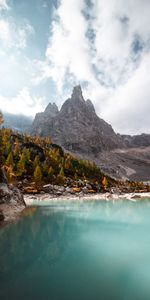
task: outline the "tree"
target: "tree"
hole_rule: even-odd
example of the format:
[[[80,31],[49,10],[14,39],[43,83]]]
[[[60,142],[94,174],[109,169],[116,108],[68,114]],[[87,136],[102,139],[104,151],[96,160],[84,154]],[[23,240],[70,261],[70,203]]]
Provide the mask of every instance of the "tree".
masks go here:
[[[35,185],[38,191],[39,189],[40,191],[42,184],[42,174],[41,169],[39,165],[37,165],[34,172],[34,177]]]
[[[37,154],[33,162],[33,170],[35,171],[36,168],[39,164],[39,156]]]
[[[3,115],[1,111],[0,112],[0,125],[4,122]]]
[[[102,179],[102,184],[105,190],[106,188],[107,190],[108,185],[108,181],[106,177],[104,175],[103,181]]]
[[[24,174],[25,170],[25,157],[24,153],[22,153],[19,161],[17,165],[17,172],[18,176],[22,176]]]
[[[13,156],[12,152],[10,152],[6,160],[6,164],[5,162],[6,166],[12,166],[13,168]]]

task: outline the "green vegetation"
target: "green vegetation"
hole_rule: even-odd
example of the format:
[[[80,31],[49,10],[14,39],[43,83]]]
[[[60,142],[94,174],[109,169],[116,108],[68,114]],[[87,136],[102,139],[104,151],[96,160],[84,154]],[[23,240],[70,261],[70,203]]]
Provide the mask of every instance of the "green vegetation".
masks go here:
[[[94,164],[88,161],[78,159],[67,153],[64,153],[63,149],[59,146],[52,143],[51,139],[47,138],[33,137],[26,135],[15,133],[10,129],[3,128],[0,130],[1,140],[0,147],[2,164],[6,174],[9,182],[19,185],[23,188],[29,186],[34,188],[32,189],[40,190],[43,184],[50,183],[60,185],[67,185],[69,179],[76,180],[87,180],[92,183],[96,185],[102,184],[103,178],[104,177],[99,168]],[[109,180],[108,185],[109,187]]]

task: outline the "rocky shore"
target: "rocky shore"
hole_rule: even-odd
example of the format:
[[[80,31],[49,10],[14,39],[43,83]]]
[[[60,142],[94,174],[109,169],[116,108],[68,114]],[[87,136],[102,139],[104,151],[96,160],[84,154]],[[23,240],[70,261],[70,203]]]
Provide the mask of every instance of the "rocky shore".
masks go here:
[[[8,185],[7,183],[0,183],[0,225],[6,224],[16,220],[20,215],[26,206],[41,206],[50,205],[51,203],[58,202],[58,203],[63,201],[65,203],[73,201],[95,201],[104,200],[108,201],[121,200],[125,199],[130,201],[135,202],[139,200],[146,199],[145,198],[150,200],[150,192],[129,192],[125,193],[121,191],[117,188],[113,188],[109,191],[101,192],[96,192],[89,183],[82,187],[67,187],[49,184],[45,185],[40,193],[32,194],[25,193],[24,196],[20,190],[12,185]]]
[[[24,200],[26,204],[26,206],[48,206],[53,203],[60,202],[65,202],[63,203],[78,201],[80,202],[85,201],[98,201],[103,200],[107,201],[128,200],[134,202],[141,200],[147,199],[150,200],[150,192],[136,193],[113,193],[107,192],[105,193],[99,193],[82,195],[78,193],[79,194],[69,194],[58,196],[55,194],[51,194],[47,193],[43,194],[38,194],[34,195],[28,194],[24,195]]]
[[[15,220],[19,217],[20,212],[24,209],[26,205],[25,204],[23,194],[20,192],[21,191],[12,185],[8,185],[7,183],[0,183],[0,225],[2,225],[6,223],[11,222]]]

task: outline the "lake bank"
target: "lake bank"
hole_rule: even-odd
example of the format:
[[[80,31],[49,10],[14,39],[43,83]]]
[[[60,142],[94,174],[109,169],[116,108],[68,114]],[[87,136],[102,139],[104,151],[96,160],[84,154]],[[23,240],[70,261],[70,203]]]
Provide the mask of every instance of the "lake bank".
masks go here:
[[[59,204],[60,202],[66,204],[70,202],[81,202],[100,201],[102,200],[107,201],[128,200],[134,202],[142,200],[146,198],[146,199],[150,199],[150,192],[144,193],[126,193],[114,194],[110,193],[106,192],[108,193],[100,193],[85,195],[79,195],[75,194],[75,195],[70,194],[63,196],[58,196],[51,194],[46,193],[44,194],[38,194],[34,195],[28,194],[24,194],[24,204],[20,204],[16,203],[13,199],[8,203],[4,203],[0,205],[0,210],[4,216],[4,220],[0,222],[0,226],[13,222],[20,218],[22,214],[22,212],[26,207],[33,206],[48,206],[52,204],[58,203]]]
[[[145,199],[150,199],[150,192],[146,192],[148,193],[124,193],[119,194],[105,193],[99,193],[81,196],[79,195],[71,195],[59,196],[47,194],[46,193],[44,194],[30,195],[28,194],[24,195],[24,199],[26,206],[36,206],[49,205],[49,203],[51,203],[59,201],[65,202],[74,201],[92,201],[90,200],[97,201],[104,200],[108,201],[117,200],[128,200],[134,202],[137,200],[141,200],[147,198]]]

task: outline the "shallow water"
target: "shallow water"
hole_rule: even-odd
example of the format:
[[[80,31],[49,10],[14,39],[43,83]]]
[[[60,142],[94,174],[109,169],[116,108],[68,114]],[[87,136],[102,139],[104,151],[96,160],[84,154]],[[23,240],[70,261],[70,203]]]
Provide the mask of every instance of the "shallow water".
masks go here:
[[[0,299],[5,299],[26,300],[31,299],[72,300],[101,300],[109,299],[118,300],[150,300],[150,203],[147,199],[135,202],[127,201],[99,201],[84,203],[72,203],[64,205],[64,202],[50,207],[36,208],[27,208],[23,217],[16,223],[5,227],[0,230]]]

